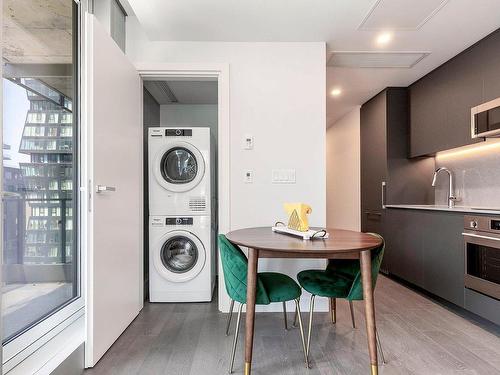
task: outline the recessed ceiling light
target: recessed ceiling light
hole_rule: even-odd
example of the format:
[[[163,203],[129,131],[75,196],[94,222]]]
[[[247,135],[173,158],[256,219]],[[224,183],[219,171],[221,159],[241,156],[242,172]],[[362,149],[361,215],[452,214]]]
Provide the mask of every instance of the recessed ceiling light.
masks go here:
[[[342,92],[343,91],[339,88],[335,88],[330,91],[332,92],[330,92],[333,97],[338,97]]]
[[[377,36],[376,41],[377,44],[382,46],[387,44],[391,41],[393,36],[392,33],[388,32],[383,32]]]

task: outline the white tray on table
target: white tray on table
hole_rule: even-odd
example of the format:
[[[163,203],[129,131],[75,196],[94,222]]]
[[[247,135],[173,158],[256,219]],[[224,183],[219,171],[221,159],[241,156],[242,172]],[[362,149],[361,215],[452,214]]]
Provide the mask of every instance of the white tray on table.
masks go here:
[[[310,230],[304,232],[291,229],[286,226],[273,226],[272,229],[273,232],[291,235],[299,237],[303,239],[303,240],[322,239],[327,239],[329,236],[328,232],[323,235],[321,234],[322,229],[308,229]],[[318,234],[315,236],[313,235]]]

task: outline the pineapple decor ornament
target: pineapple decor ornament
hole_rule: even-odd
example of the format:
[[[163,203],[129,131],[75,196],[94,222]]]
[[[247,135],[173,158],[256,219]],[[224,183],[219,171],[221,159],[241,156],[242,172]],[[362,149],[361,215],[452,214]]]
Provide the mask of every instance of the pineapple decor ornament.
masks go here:
[[[311,214],[312,209],[309,205],[302,203],[285,203],[284,208],[289,218],[288,224],[288,228],[302,232],[306,232],[309,230],[309,226],[308,219],[307,215]]]

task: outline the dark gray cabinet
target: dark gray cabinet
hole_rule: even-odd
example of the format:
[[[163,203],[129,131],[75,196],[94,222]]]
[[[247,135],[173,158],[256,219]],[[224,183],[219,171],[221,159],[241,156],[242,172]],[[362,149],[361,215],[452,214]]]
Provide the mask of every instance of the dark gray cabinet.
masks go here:
[[[386,243],[386,252],[384,256],[389,273],[397,276],[411,283],[423,288],[424,284],[423,267],[424,267],[423,238],[421,230],[421,217],[412,211],[403,209],[387,209],[387,233],[385,237]]]
[[[407,203],[424,204],[433,202],[433,192],[430,185],[434,164],[433,158],[408,160],[408,93],[406,88],[387,88],[367,102],[361,108],[360,138],[361,144],[361,216],[362,230],[376,232],[384,235],[384,214],[382,199],[387,204]]]
[[[388,251],[386,255],[389,272],[459,306],[464,307],[464,252],[462,235],[463,225],[463,214],[440,211],[432,211],[401,209],[388,209],[386,216],[387,221],[386,230],[386,244]]]
[[[433,154],[437,152],[482,141],[482,139],[472,139],[470,128],[470,109],[484,102],[500,97],[500,31],[496,31],[476,44],[439,67],[413,84],[409,87],[410,103],[410,156],[414,157]]]
[[[369,102],[362,106],[360,115],[361,127],[361,181],[361,222],[363,231],[378,233],[383,236],[383,217],[381,195],[382,197],[382,181],[386,180],[387,173],[386,158],[386,117],[387,119],[386,104],[387,92],[385,91],[375,97]]]
[[[367,102],[361,106],[360,138],[361,148],[361,231],[378,233],[385,237],[387,225],[383,204],[411,203],[418,204],[432,203],[434,198],[431,186],[431,179],[435,161],[431,158],[421,159],[408,159],[408,92],[406,88],[387,88]],[[385,261],[382,266],[382,270],[387,270],[388,266]]]
[[[459,306],[464,307],[464,248],[462,235],[463,229],[463,214],[443,212],[426,212],[422,215],[424,232],[423,241],[423,253],[424,265],[423,270],[424,284],[424,288],[430,292],[447,300]]]
[[[483,103],[500,97],[500,29],[487,37],[480,42],[480,45],[487,55],[487,59],[484,60],[483,72]]]

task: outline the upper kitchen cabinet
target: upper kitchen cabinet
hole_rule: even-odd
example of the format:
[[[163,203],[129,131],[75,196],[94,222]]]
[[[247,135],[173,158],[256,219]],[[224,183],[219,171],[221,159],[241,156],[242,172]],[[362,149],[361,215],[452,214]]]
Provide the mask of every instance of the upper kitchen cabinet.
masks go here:
[[[437,152],[482,141],[482,139],[472,139],[470,109],[482,103],[500,97],[500,30],[495,32],[433,71],[409,87],[410,103],[410,156],[414,157],[433,154]]]
[[[484,51],[486,57],[483,64],[484,65],[483,76],[483,98],[482,102],[486,102],[500,97],[500,30],[497,31],[482,40],[480,46]]]

